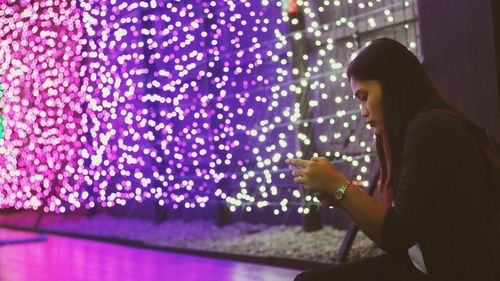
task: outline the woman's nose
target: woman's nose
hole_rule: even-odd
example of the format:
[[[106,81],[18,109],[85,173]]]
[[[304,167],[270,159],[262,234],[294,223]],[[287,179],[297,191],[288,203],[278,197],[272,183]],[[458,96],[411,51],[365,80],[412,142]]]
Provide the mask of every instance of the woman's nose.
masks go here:
[[[360,107],[362,117],[367,118],[369,114],[368,115],[368,111],[366,107],[367,106],[362,105]]]

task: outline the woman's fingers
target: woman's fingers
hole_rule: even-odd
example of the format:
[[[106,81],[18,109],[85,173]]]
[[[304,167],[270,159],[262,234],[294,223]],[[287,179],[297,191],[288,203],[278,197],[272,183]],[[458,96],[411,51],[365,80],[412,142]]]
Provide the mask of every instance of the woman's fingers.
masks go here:
[[[297,159],[286,159],[285,162],[290,165],[303,168],[307,167],[310,161],[309,160]]]
[[[330,192],[331,186],[337,186],[337,177],[340,175],[332,164],[326,157],[314,157],[310,160],[296,159],[286,159],[286,162],[292,170],[293,180],[294,183],[302,186],[310,192],[321,192],[325,193],[317,197],[321,202],[324,198],[327,201],[331,199],[328,197],[328,192]],[[327,195],[325,198],[324,195]]]
[[[297,176],[304,176],[305,174],[305,169],[298,169],[293,171],[292,170],[292,175]]]
[[[299,176],[294,178],[294,183],[299,184],[305,184],[306,182],[306,178],[302,176]]]

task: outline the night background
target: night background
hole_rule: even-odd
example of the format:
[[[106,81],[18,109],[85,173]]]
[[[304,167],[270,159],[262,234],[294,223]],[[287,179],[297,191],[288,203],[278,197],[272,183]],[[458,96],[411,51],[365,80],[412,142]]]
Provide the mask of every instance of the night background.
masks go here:
[[[0,9],[0,225],[11,229],[35,231],[18,239],[13,233],[0,236],[6,245],[47,240],[47,233],[184,253],[300,269],[358,259],[381,251],[354,227],[342,212],[321,206],[319,202],[292,181],[293,177],[284,159],[326,156],[348,177],[372,193],[377,180],[377,164],[373,134],[361,116],[345,72],[347,64],[368,41],[382,36],[399,40],[420,58],[445,96],[498,136],[498,45],[498,8],[491,0],[471,4],[466,1],[405,1],[383,0],[361,1],[343,0],[277,1],[225,0],[71,1],[1,1]],[[457,65],[456,54],[447,54],[442,50],[463,41],[457,52],[470,55]],[[1,270],[0,280],[28,280],[26,275]],[[218,279],[223,280],[281,280],[264,276],[251,279]],[[444,35],[451,25],[458,37]],[[466,21],[462,16],[464,9],[468,9],[470,16]],[[475,86],[463,87],[473,79]],[[457,6],[442,14],[451,5]],[[482,69],[479,83],[478,67]]]

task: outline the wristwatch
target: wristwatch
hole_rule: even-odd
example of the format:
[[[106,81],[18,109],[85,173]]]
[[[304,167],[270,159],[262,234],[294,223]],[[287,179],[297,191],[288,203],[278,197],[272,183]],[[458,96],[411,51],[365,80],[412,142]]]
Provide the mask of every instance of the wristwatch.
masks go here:
[[[349,181],[347,186],[344,184],[340,185],[334,193],[334,196],[337,201],[340,201],[346,196],[348,187],[353,183]]]

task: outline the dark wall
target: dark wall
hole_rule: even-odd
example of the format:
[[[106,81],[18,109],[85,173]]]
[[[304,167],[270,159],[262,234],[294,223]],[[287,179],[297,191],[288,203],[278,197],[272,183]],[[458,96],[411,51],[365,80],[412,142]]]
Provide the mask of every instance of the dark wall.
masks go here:
[[[418,8],[422,50],[423,62],[437,86],[448,100],[478,124],[487,128],[500,140],[500,110],[499,91],[500,87],[499,38],[500,27],[499,20],[499,6],[496,0],[418,0]]]

